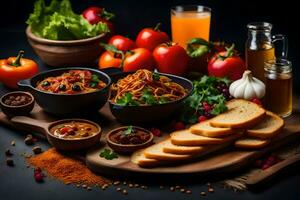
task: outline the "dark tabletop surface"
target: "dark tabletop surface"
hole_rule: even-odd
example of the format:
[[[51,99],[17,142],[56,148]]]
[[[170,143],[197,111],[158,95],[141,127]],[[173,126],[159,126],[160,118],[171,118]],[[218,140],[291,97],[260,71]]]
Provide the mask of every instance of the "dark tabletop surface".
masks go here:
[[[125,196],[117,192],[113,186],[104,192],[98,188],[88,191],[83,189],[79,189],[74,186],[69,185],[65,185],[56,180],[46,178],[45,182],[40,184],[36,183],[33,178],[33,169],[27,168],[24,159],[20,154],[25,152],[31,153],[31,147],[25,145],[23,141],[26,133],[20,131],[16,131],[0,125],[0,199],[7,200],[24,199],[37,199],[41,200],[52,199],[74,199],[72,200],[86,199],[171,199],[175,200],[180,199],[299,199],[300,192],[299,187],[300,178],[299,165],[295,165],[285,170],[269,183],[258,187],[254,190],[247,191],[240,193],[236,193],[230,190],[223,189],[215,184],[214,188],[215,192],[204,197],[200,196],[200,191],[207,191],[206,182],[213,179],[217,181],[218,177],[210,177],[204,179],[200,177],[188,177],[182,176],[177,179],[169,179],[167,176],[163,181],[156,177],[147,177],[140,181],[147,182],[150,188],[146,191],[139,189],[130,189],[128,195]],[[46,70],[50,68],[42,64],[27,42],[24,31],[25,25],[17,22],[16,24],[8,25],[0,28],[0,58],[4,58],[15,54],[20,48],[26,51],[26,57],[36,60],[39,64],[42,70]],[[172,192],[167,189],[161,190],[159,187],[161,181],[168,185],[174,185],[180,181],[185,180],[182,184],[193,191],[192,195],[188,195],[177,192]],[[13,158],[15,163],[14,167],[6,167],[4,151],[9,147],[14,154]],[[290,49],[290,55],[297,66],[296,56],[299,52],[292,40],[292,49]],[[49,148],[49,144],[43,140],[37,143],[44,149]],[[9,91],[9,90],[0,84],[0,96]],[[295,74],[296,79],[295,86],[295,92],[297,92],[297,88],[299,84],[299,72]],[[16,141],[16,146],[9,146],[12,140]],[[243,41],[238,41],[238,46],[242,46]],[[237,32],[235,36],[240,35]],[[105,1],[107,5],[109,1]]]

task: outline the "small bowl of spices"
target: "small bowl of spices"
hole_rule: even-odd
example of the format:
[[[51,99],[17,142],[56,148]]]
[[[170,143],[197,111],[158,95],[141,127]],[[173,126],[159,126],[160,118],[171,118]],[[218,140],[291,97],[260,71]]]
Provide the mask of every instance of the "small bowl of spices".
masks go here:
[[[115,151],[121,153],[131,153],[139,149],[141,149],[151,145],[153,142],[153,138],[154,138],[153,134],[149,131],[143,128],[135,126],[125,126],[114,129],[107,134],[107,136],[106,140],[109,146],[110,147]]]
[[[6,114],[9,117],[29,114],[32,110],[34,106],[34,98],[30,93],[21,91],[14,91],[16,92],[11,92],[7,93],[1,97],[0,101],[0,105],[1,109],[5,115]]]

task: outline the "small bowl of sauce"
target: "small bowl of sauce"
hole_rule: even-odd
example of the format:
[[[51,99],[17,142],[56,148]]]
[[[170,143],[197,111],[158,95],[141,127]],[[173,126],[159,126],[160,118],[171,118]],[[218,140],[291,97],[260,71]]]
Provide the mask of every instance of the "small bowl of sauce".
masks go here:
[[[135,151],[146,147],[151,145],[153,142],[153,134],[149,131],[143,128],[135,126],[124,126],[115,129],[111,131],[107,134],[107,136],[106,140],[109,146],[115,151],[121,153],[131,153]]]
[[[16,92],[11,92],[7,93],[1,97],[0,101],[0,105],[1,109],[5,115],[6,114],[9,117],[16,116],[25,115],[29,114],[32,110],[34,106],[34,98],[30,93],[21,91],[14,91]]]

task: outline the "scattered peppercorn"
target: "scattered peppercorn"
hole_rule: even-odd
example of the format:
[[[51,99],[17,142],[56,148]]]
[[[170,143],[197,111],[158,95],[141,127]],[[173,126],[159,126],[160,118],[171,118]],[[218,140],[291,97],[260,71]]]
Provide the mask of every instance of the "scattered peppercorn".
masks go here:
[[[119,185],[120,183],[120,181],[117,181],[113,182],[113,185]]]
[[[134,185],[130,183],[130,184],[128,185],[131,189]]]
[[[33,145],[34,143],[33,136],[29,134],[29,136],[28,134],[24,140],[24,143],[27,145]]]
[[[179,192],[185,193],[186,190],[183,188],[179,190],[181,191]]]
[[[174,187],[170,187],[170,191],[175,191],[175,188]]]
[[[11,146],[15,146],[16,144],[17,143],[13,140],[12,142],[11,140]]]
[[[214,191],[215,190],[211,187],[209,187],[208,190],[208,192],[213,193]]]
[[[83,183],[82,188],[87,188],[87,186],[88,185],[84,184]]]
[[[139,186],[139,184],[134,184],[134,187],[138,188]]]
[[[191,194],[193,192],[190,190],[186,190],[186,194]]]
[[[93,189],[91,187],[87,187],[87,190],[91,191]]]
[[[12,156],[13,155],[11,151],[9,150],[11,149],[6,149],[5,154],[7,156]]]
[[[206,192],[201,192],[200,195],[205,196],[206,196]]]
[[[7,166],[11,166],[10,167],[14,166],[14,162],[11,158],[7,158],[6,161]]]
[[[119,187],[115,189],[118,191],[120,191],[123,190]]]
[[[32,150],[34,153],[35,154],[39,154],[43,151],[42,150],[40,146],[36,146],[32,148]]]
[[[122,194],[127,195],[128,193],[126,189],[123,189],[122,192]]]

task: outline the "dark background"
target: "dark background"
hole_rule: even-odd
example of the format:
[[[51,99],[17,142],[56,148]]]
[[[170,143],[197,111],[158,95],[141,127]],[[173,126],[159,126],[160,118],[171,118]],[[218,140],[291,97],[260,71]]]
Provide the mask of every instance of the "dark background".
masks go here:
[[[298,56],[300,52],[298,47],[300,35],[297,18],[298,7],[296,1],[286,0],[278,3],[274,1],[256,0],[249,1],[241,0],[204,0],[200,1],[190,0],[149,0],[145,1],[131,0],[72,0],[74,10],[79,13],[89,6],[99,5],[116,14],[115,22],[116,32],[135,38],[139,30],[145,27],[153,26],[158,22],[163,22],[163,29],[170,34],[170,7],[179,4],[199,4],[208,6],[212,8],[211,40],[223,40],[229,42],[234,42],[240,51],[244,51],[244,44],[247,37],[246,23],[257,21],[267,21],[274,25],[273,34],[281,33],[287,36],[289,40],[289,58],[293,63],[295,81],[294,86],[294,91],[300,94],[300,73]],[[216,192],[205,197],[200,196],[200,191],[206,191],[205,180],[197,177],[192,178],[183,177],[179,179],[187,181],[184,185],[193,190],[193,194],[190,196],[158,189],[159,181],[152,177],[149,192],[135,189],[130,190],[126,197],[118,193],[112,188],[107,191],[103,192],[98,189],[94,189],[90,192],[70,186],[66,186],[49,178],[44,184],[38,184],[34,182],[32,169],[27,169],[24,163],[24,159],[18,155],[21,151],[31,153],[31,148],[23,144],[24,135],[20,132],[11,130],[5,127],[0,126],[0,200],[23,199],[85,199],[170,199],[176,200],[183,199],[250,199],[299,199],[300,192],[299,187],[300,174],[298,165],[288,169],[269,184],[255,191],[249,191],[242,193],[236,193],[216,187]],[[25,22],[33,7],[34,0],[0,0],[0,59],[16,54],[19,49],[24,49],[27,56],[38,61],[42,69],[46,69],[27,43],[24,31],[26,26]],[[13,170],[6,166],[4,152],[8,146],[17,155],[14,156],[16,165]],[[45,142],[39,142],[43,149],[49,148],[49,144]],[[10,147],[9,145],[12,140],[16,140],[16,147]],[[0,95],[8,90],[0,86]],[[176,183],[169,181],[169,186]]]
[[[243,52],[244,50],[244,44],[247,37],[247,31],[246,27],[247,23],[255,21],[267,21],[274,25],[273,33],[281,33],[287,36],[289,40],[289,59],[293,62],[295,82],[295,87],[294,91],[299,91],[300,79],[300,69],[296,69],[299,63],[296,59],[299,52],[298,48],[299,44],[299,33],[298,22],[296,18],[298,10],[297,1],[290,0],[280,1],[281,2],[266,0],[198,0],[137,0],[72,0],[74,10],[78,13],[82,12],[87,7],[93,5],[99,5],[116,14],[114,21],[117,32],[135,38],[139,30],[145,27],[154,26],[158,21],[163,23],[162,29],[170,34],[170,7],[181,4],[199,4],[208,6],[212,8],[211,40],[223,40],[229,42],[235,43],[238,49]],[[25,22],[33,7],[34,0],[12,0],[6,1],[2,0],[0,4],[1,5],[0,20],[1,26],[0,30],[19,31],[24,31],[26,26]],[[1,48],[0,57],[8,56],[5,49]],[[4,41],[14,43],[14,40]],[[15,53],[19,50],[14,49]]]

